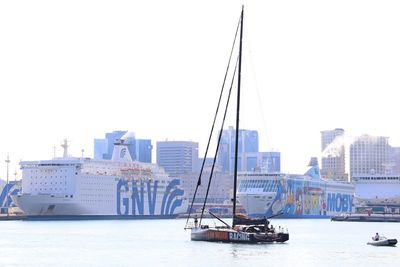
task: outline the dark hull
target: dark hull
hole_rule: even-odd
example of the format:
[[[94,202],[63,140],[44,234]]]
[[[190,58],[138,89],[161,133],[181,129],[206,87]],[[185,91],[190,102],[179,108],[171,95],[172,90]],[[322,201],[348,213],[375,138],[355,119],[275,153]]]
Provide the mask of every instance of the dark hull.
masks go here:
[[[22,215],[11,215],[9,216],[5,215],[1,215],[0,217],[0,221],[15,220],[21,220],[26,219],[26,216]]]
[[[39,221],[47,221],[68,220],[130,220],[153,219],[173,219],[177,217],[176,213],[175,215],[32,215],[24,216],[22,220]]]
[[[395,246],[397,243],[397,239],[384,239],[386,240],[382,240],[369,242],[367,244],[375,246]]]
[[[271,243],[276,242],[281,243],[286,242],[289,238],[289,234],[285,233],[276,233],[272,234],[258,233],[252,233],[237,231],[230,229],[225,228],[221,229],[208,229],[192,228],[191,239],[193,241],[223,242],[230,243]]]
[[[358,222],[400,222],[400,216],[398,215],[380,215],[382,214],[377,215],[371,214],[373,215],[361,214],[349,214],[347,215],[343,215],[335,216],[330,219],[333,221],[346,221],[353,222],[351,221]]]

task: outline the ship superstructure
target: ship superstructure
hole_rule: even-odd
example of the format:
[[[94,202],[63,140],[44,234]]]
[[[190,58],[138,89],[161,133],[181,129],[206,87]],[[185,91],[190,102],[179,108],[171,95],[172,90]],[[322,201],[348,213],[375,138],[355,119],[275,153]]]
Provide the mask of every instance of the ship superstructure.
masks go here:
[[[328,218],[334,215],[346,212],[351,212],[353,209],[354,185],[345,182],[321,179],[318,163],[313,160],[310,164],[311,167],[307,173],[303,175],[286,174],[276,173],[244,173],[240,175],[238,194],[239,201],[250,217],[267,217],[280,214],[280,217],[295,218]]]
[[[400,175],[390,174],[381,174],[383,175],[374,174],[372,175],[361,175],[353,176],[352,180],[355,185],[355,197],[357,209],[359,212],[368,211],[375,213],[393,213],[400,214]]]
[[[14,198],[19,207],[29,216],[99,216],[147,218],[156,217],[174,217],[181,213],[186,212],[188,203],[183,191],[180,187],[180,180],[169,177],[162,168],[154,164],[132,161],[126,146],[122,140],[117,140],[114,147],[113,155],[111,160],[95,160],[88,158],[74,158],[68,156],[66,143],[64,147],[64,157],[50,160],[34,161],[25,161],[20,163],[22,171],[22,191]]]

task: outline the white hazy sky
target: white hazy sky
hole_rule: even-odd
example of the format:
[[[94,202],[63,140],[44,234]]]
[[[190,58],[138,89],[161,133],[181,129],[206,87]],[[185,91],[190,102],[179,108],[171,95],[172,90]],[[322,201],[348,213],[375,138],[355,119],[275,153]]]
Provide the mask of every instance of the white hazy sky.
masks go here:
[[[233,0],[219,1],[0,1],[0,112],[1,116],[0,147],[0,176],[5,177],[6,165],[3,160],[9,151],[11,160],[11,172],[18,168],[18,160],[50,159],[53,153],[53,147],[57,145],[57,154],[61,154],[60,142],[64,138],[71,140],[71,154],[79,155],[82,148],[87,156],[93,156],[93,138],[102,138],[105,132],[116,130],[132,130],[140,138],[150,138],[154,142],[161,140],[192,140],[200,143],[200,154],[203,154],[242,2]],[[320,131],[341,127],[352,137],[363,133],[389,136],[391,145],[400,146],[399,104],[400,78],[400,1],[341,0],[335,1],[264,1],[245,1],[245,32],[244,41],[242,127],[259,130],[261,150],[275,149],[282,152],[282,170],[290,172],[304,172],[310,156],[320,156]]]

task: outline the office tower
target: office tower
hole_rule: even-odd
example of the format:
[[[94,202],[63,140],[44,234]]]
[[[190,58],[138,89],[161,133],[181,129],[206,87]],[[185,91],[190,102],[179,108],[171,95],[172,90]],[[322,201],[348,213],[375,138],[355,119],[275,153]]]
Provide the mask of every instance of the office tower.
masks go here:
[[[94,139],[94,159],[99,160],[100,160],[104,159],[105,153],[106,155],[108,150],[107,145],[107,140],[105,139]]]
[[[196,171],[197,167],[198,159],[198,143],[189,141],[162,141],[157,143],[157,164],[165,169],[167,173],[174,177],[187,173],[191,173]]]
[[[358,137],[350,146],[350,173],[351,177],[358,175],[385,174],[388,172],[388,168],[390,168],[390,162],[389,155],[391,148],[388,142],[388,137],[363,135]]]
[[[233,172],[234,168],[235,146],[236,133],[234,127],[230,127],[226,130],[223,130],[221,138],[220,145],[218,153],[218,162],[221,167],[223,171],[229,172]],[[239,138],[238,151],[239,155],[245,152],[259,152],[258,132],[254,130],[239,130]]]
[[[124,139],[124,142],[127,146],[132,160],[151,163],[152,159],[152,149],[151,140],[147,139],[136,139],[135,134],[131,132],[125,131],[113,131],[113,132],[105,134],[105,139],[94,139],[94,159],[104,159],[109,160],[111,159],[114,146],[114,143],[119,139]]]
[[[344,129],[337,128],[333,130],[321,131],[321,149],[322,153],[321,162],[322,163],[321,170],[321,175],[325,178],[332,179],[347,180],[347,175],[345,169],[345,154]]]
[[[244,153],[239,153],[238,158],[238,172],[251,172],[255,171],[257,172],[276,173],[280,173],[280,152],[242,152]]]

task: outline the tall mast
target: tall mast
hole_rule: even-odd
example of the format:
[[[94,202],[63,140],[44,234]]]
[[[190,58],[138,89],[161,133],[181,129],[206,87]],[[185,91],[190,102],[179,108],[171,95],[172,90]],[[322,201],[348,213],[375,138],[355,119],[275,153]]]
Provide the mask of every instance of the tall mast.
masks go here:
[[[9,216],[8,204],[9,192],[10,187],[9,184],[9,162],[10,164],[9,154],[7,154],[7,159],[5,161],[7,165],[7,172],[5,190],[6,188],[6,199],[5,203],[7,211],[7,216]]]
[[[237,100],[236,121],[236,126],[235,147],[235,155],[234,174],[233,195],[233,214],[232,227],[236,226],[235,225],[236,209],[236,198],[237,182],[238,160],[238,155],[239,133],[239,124],[240,98],[241,78],[242,48],[243,26],[243,24],[244,6],[242,4],[242,8],[240,24],[240,35],[239,52],[238,73],[238,79]]]

